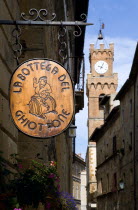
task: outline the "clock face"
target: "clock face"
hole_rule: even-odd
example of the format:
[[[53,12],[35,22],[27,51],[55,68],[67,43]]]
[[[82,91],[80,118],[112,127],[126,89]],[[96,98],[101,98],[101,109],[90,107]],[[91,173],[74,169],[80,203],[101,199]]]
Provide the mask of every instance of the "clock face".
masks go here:
[[[100,60],[102,61],[98,61],[95,65],[95,71],[100,74],[104,74],[108,69],[108,64],[104,61]]]

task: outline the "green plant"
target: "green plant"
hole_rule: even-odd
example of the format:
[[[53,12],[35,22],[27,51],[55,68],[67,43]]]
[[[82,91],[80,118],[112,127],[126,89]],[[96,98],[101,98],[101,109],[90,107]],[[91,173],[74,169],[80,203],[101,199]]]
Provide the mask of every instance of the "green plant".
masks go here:
[[[47,196],[51,195],[56,197],[57,196],[57,192],[59,189],[59,178],[58,176],[55,162],[51,161],[49,165],[47,167],[46,165],[33,160],[32,159],[31,165],[28,169],[24,170],[21,168],[23,170],[18,170],[18,173],[16,173],[14,178],[10,183],[10,188],[15,194],[20,207],[27,206],[32,206],[35,208],[37,208],[40,202],[44,204],[45,204]]]

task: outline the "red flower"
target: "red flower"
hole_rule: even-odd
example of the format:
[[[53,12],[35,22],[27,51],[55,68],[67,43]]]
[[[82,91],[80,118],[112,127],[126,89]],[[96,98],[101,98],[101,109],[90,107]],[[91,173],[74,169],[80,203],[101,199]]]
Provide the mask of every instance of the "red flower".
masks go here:
[[[51,173],[48,177],[50,178],[54,178],[55,176],[56,175]]]
[[[18,163],[18,168],[21,169],[23,168],[22,164]]]
[[[57,176],[56,181],[56,182],[60,182],[60,180]]]
[[[52,161],[50,162],[50,166],[56,166],[56,162]]]

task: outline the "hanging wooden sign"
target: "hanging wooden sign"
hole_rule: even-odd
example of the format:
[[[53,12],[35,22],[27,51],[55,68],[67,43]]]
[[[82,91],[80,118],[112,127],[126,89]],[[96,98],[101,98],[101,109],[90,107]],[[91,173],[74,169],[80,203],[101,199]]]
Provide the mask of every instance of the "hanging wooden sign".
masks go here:
[[[46,59],[32,59],[21,64],[15,71],[12,77],[10,85],[10,108],[13,119],[17,127],[24,133],[31,136],[36,137],[43,138],[47,138],[58,135],[64,131],[69,125],[73,117],[74,109],[74,99],[73,86],[71,78],[69,74],[64,67],[54,61]]]

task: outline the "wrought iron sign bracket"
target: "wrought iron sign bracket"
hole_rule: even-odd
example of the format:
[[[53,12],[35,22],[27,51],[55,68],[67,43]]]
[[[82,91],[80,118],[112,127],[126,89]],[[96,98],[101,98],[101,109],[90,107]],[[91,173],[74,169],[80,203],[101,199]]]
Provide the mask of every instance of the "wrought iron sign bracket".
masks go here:
[[[12,34],[15,39],[15,43],[11,46],[13,46],[14,57],[16,58],[17,62],[18,65],[19,63],[19,58],[21,57],[22,51],[22,46],[20,42],[21,30],[19,27],[20,26],[26,26],[24,25],[33,26],[59,26],[60,28],[58,34],[58,40],[60,44],[59,54],[63,61],[67,59],[67,54],[66,52],[67,44],[64,39],[64,36],[65,38],[67,32],[66,27],[69,26],[73,26],[75,27],[73,33],[74,36],[77,37],[81,36],[82,32],[81,27],[92,25],[94,24],[92,23],[86,23],[86,14],[81,14],[80,17],[82,21],[55,21],[56,15],[55,13],[52,13],[51,18],[52,19],[46,20],[48,13],[46,9],[42,9],[38,10],[34,8],[29,10],[29,15],[24,14],[26,13],[21,13],[21,20],[0,20],[0,25],[15,25],[15,29],[13,29]],[[77,28],[78,30],[75,29]]]
[[[23,20],[25,21],[19,20],[0,20],[0,25],[22,25],[37,26],[85,26],[94,25],[91,23],[87,23],[80,21],[51,21],[47,20],[45,21],[41,21],[25,20],[27,21]]]

